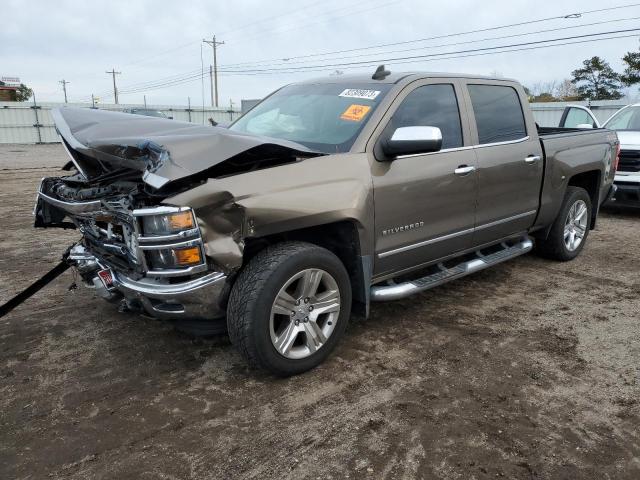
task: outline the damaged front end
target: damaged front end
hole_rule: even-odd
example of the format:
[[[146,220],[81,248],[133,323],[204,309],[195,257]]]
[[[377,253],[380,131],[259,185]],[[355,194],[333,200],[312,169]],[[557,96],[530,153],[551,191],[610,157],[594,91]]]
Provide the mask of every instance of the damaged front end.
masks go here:
[[[135,208],[135,196],[118,193],[82,200],[72,200],[59,194],[70,188],[64,178],[47,178],[41,183],[35,213],[37,227],[76,227],[82,234],[82,238],[69,252],[68,261],[75,267],[87,286],[94,288],[99,295],[110,301],[125,300],[129,309],[144,310],[147,314],[160,318],[216,318],[224,315],[223,294],[227,275],[207,262],[201,232],[192,210],[187,207],[162,206]]]
[[[154,317],[170,319],[212,319],[224,316],[230,280],[242,257],[244,218],[237,211],[233,198],[222,198],[218,205],[220,214],[210,211],[197,213],[188,205],[172,205],[166,200],[212,179],[276,165],[316,154],[299,145],[231,133],[226,130],[147,117],[83,109],[60,109],[53,114],[64,146],[77,173],[63,177],[44,178],[40,185],[34,213],[36,228],[76,228],[82,233],[82,239],[70,249],[68,260],[77,270],[87,286],[93,287],[99,295],[111,301],[124,301],[129,309],[141,310]],[[224,260],[233,251],[233,262]]]

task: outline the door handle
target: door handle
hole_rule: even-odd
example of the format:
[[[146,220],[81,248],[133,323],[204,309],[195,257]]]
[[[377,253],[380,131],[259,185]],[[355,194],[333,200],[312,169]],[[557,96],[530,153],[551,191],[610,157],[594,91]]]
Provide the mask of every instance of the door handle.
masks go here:
[[[542,159],[541,158],[541,157],[537,155],[530,155],[525,158],[525,162],[529,164],[532,164],[537,162]]]
[[[454,173],[459,176],[465,176],[471,173],[477,169],[475,168],[477,167],[473,166],[462,165],[460,166],[454,170]]]

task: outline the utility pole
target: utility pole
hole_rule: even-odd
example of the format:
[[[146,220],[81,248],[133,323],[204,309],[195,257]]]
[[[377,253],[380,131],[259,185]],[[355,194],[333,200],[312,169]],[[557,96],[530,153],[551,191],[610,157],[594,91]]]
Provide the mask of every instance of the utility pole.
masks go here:
[[[213,67],[210,65],[209,71],[210,79],[211,100],[211,105],[213,108],[214,104],[214,92],[213,72]],[[216,100],[215,100],[216,103],[218,101]],[[216,90],[217,92],[217,88],[216,86]]]
[[[218,92],[217,69],[217,45],[224,45],[225,41],[217,41],[215,35],[209,40],[203,39],[203,42],[212,46],[213,52],[213,74],[215,94],[215,102],[213,106],[218,107]]]
[[[115,71],[115,68],[112,68],[112,71],[106,71],[107,74],[111,74],[113,79],[113,84],[114,94],[115,104],[118,104],[118,92],[116,84],[116,76],[117,74],[121,74],[121,72],[119,72]]]
[[[68,103],[67,98],[67,94],[66,85],[71,82],[69,82],[63,79],[64,80],[59,81],[59,83],[61,83],[63,88],[64,94],[65,103]]]

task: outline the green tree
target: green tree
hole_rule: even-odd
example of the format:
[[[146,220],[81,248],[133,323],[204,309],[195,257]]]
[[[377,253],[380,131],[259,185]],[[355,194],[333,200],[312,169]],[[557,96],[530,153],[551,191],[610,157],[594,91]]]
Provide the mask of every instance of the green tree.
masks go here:
[[[25,85],[21,83],[16,92],[16,100],[19,101],[27,101],[33,94],[33,90]]]
[[[606,61],[595,55],[592,59],[587,59],[582,62],[583,67],[572,71],[572,82],[577,88],[577,92],[581,99],[604,100],[614,99],[619,99],[623,96],[620,90],[621,86],[620,75],[615,72]]]
[[[626,66],[624,73],[621,76],[621,80],[625,85],[630,86],[635,84],[640,83],[640,51],[636,52],[628,52],[622,59]]]

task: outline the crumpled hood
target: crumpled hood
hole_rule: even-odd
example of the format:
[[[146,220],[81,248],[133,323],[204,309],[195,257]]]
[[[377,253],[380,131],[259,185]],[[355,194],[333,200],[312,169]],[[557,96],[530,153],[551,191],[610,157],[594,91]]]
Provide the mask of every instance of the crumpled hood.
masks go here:
[[[52,111],[57,130],[64,140],[76,167],[88,180],[106,173],[111,169],[126,167],[142,171],[145,182],[157,189],[170,182],[197,174],[221,163],[249,152],[252,158],[258,158],[262,155],[282,155],[308,157],[322,155],[294,142],[236,132],[224,128],[199,125],[167,119],[85,108],[63,107]]]

